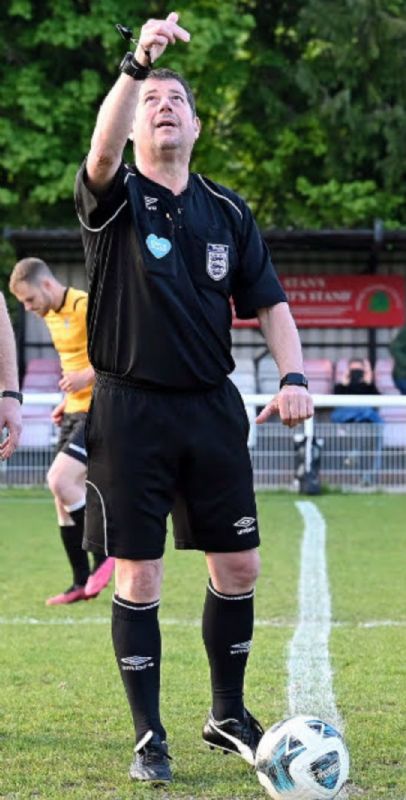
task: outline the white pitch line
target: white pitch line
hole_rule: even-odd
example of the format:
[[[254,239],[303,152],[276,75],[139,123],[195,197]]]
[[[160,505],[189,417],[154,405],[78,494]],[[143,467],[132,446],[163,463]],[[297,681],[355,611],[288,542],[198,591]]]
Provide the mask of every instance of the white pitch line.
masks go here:
[[[331,628],[331,607],[325,549],[326,533],[326,526],[324,518],[315,504],[309,501],[298,501],[296,505],[304,520],[304,530],[301,551],[301,564],[299,584],[299,622],[290,645],[288,668],[289,673],[288,696],[290,714],[311,714],[331,723],[343,732],[344,726],[336,706],[333,688],[332,671],[330,663],[328,645]],[[344,786],[337,796],[341,800],[348,800],[348,789]]]
[[[312,714],[330,722],[342,731],[343,725],[338,713],[334,695],[328,645],[331,626],[331,608],[325,552],[325,544],[326,530],[325,521],[315,504],[309,501],[298,501],[296,505],[304,520],[304,530],[301,551],[301,564],[299,584],[299,621],[290,645],[288,665],[288,698],[290,714]]]
[[[94,616],[84,617],[53,617],[41,618],[20,616],[10,617],[0,616],[0,625],[7,626],[23,625],[30,626],[65,626],[88,625],[111,625],[111,617]],[[373,620],[370,621],[354,623],[344,622],[333,622],[330,627],[358,628],[371,629],[383,627],[406,627],[406,620]],[[255,627],[265,627],[285,629],[292,629],[296,627],[295,623],[289,620],[277,619],[257,619],[255,622]],[[200,627],[201,623],[201,619],[195,619],[163,618],[159,621],[161,626],[178,627]]]
[[[52,617],[46,618],[24,617],[6,617],[2,616],[0,619],[0,625],[9,626],[19,625],[36,626],[64,626],[87,625],[107,625],[111,624],[111,618],[99,616],[91,617]],[[201,619],[195,619],[163,618],[159,620],[161,626],[192,627],[201,627]],[[258,619],[255,623],[255,627],[294,628],[295,623],[290,621],[277,619],[271,620]]]

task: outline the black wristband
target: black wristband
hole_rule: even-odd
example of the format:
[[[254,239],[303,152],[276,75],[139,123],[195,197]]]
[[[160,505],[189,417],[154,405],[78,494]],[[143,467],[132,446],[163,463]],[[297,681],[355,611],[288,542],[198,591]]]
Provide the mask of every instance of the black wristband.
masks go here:
[[[134,80],[141,81],[145,80],[150,72],[150,66],[145,66],[140,64],[135,58],[133,52],[127,52],[124,57],[120,65],[120,71],[128,75],[134,79]]]
[[[297,373],[291,372],[293,373],[288,373],[284,376],[282,378],[280,382],[280,390],[286,385],[302,386],[307,389],[308,387],[308,381],[305,375],[301,373]]]
[[[21,392],[12,390],[2,390],[4,391],[0,391],[0,398],[3,398],[10,397],[18,400],[21,405],[23,404],[23,395]]]

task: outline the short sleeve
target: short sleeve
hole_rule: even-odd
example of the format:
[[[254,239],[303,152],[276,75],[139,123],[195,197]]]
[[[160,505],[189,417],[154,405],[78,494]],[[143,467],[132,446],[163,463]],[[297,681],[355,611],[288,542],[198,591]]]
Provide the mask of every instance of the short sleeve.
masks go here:
[[[92,230],[98,230],[103,227],[118,214],[127,201],[125,181],[129,169],[122,162],[112,181],[106,191],[101,194],[95,195],[90,189],[88,185],[86,167],[86,159],[82,164],[77,174],[75,184],[75,201],[77,213],[80,223],[86,228]]]
[[[248,207],[244,203],[243,214],[243,224],[240,241],[239,254],[239,267],[233,280],[232,293],[237,316],[241,319],[249,319],[256,316],[259,308],[271,307],[281,302],[287,302],[287,298],[276,273],[267,247]]]
[[[88,303],[88,297],[87,293],[83,293],[76,298],[74,305],[75,310],[77,315],[81,318],[86,319]]]

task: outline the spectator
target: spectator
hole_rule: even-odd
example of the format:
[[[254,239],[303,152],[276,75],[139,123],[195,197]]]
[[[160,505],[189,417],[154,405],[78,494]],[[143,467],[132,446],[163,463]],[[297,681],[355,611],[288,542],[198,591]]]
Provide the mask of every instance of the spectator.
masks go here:
[[[389,345],[389,350],[394,360],[393,372],[392,373],[394,382],[396,386],[402,394],[406,394],[406,325],[398,331],[398,333]]]
[[[347,395],[379,395],[380,393],[375,384],[372,368],[368,359],[355,359],[350,360],[346,371],[341,382],[336,383],[334,387],[334,394]],[[374,407],[358,406],[346,406],[337,408],[332,412],[331,421],[344,423],[349,422],[372,422],[379,423],[382,421],[378,411]]]
[[[332,413],[331,421],[337,423],[374,423],[378,426],[366,436],[356,432],[353,436],[349,436],[346,443],[348,451],[344,460],[345,466],[354,468],[357,464],[362,471],[362,484],[367,485],[372,484],[373,478],[381,469],[382,455],[382,432],[379,426],[382,422],[382,418],[377,410],[371,406],[354,406],[337,407]],[[380,393],[376,386],[371,365],[368,359],[359,359],[355,358],[350,360],[342,381],[335,384],[334,393],[340,395],[379,395]]]

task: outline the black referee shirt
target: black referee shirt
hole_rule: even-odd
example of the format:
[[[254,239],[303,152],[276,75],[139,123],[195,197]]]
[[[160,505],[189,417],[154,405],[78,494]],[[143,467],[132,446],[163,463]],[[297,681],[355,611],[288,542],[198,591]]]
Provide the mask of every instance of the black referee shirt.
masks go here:
[[[77,176],[75,194],[78,215],[81,225],[89,283],[88,338],[90,359],[96,371],[120,377],[138,386],[185,390],[213,387],[221,383],[234,367],[231,351],[231,320],[230,295],[233,299],[239,318],[255,317],[257,309],[287,301],[276,275],[267,250],[249,209],[239,195],[197,174],[191,174],[187,188],[178,196],[123,163],[106,193],[95,197],[86,185],[86,168],[84,163]]]

